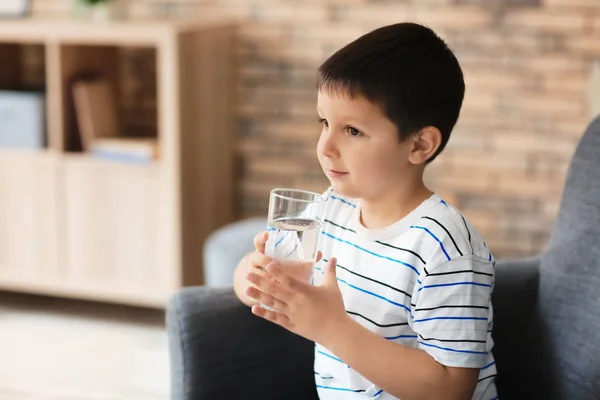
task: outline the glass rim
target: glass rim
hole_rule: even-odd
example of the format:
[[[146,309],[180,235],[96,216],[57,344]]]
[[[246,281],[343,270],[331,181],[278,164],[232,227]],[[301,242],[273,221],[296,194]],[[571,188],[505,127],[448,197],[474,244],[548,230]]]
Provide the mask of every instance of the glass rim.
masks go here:
[[[282,199],[306,203],[322,203],[327,199],[323,195],[318,193],[306,190],[299,189],[283,188],[275,188],[270,191],[271,196],[274,196]],[[284,191],[297,192],[312,195],[316,198],[312,200],[300,199],[283,195],[276,192],[278,191]]]

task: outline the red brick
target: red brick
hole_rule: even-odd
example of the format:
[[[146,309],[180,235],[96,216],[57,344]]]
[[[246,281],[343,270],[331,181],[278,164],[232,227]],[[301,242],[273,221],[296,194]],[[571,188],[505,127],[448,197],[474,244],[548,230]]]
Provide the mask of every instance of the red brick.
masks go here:
[[[458,168],[466,170],[471,169],[475,169],[481,172],[485,172],[491,176],[498,172],[503,173],[507,170],[518,171],[525,173],[528,167],[528,160],[527,155],[520,152],[509,152],[499,150],[495,151],[489,151],[476,153],[472,151],[452,154],[450,162],[453,168]]]
[[[581,8],[600,9],[600,3],[596,0],[543,0],[544,5],[548,7],[565,8],[574,8],[576,9]]]
[[[600,13],[596,11],[596,13],[589,15],[588,19],[592,28],[593,33],[597,35],[600,34]]]
[[[492,184],[495,178],[495,171],[469,168],[466,167],[452,166],[451,173],[443,171],[437,176],[434,177],[434,190],[448,190],[463,193],[479,193],[488,191],[492,188]]]
[[[494,112],[497,102],[497,98],[493,93],[487,92],[477,92],[467,89],[465,95],[463,102],[462,113],[470,113],[489,114]]]
[[[505,15],[503,22],[506,27],[510,29],[517,29],[530,30],[551,33],[557,33],[576,34],[582,32],[585,22],[585,14],[579,11],[551,10],[540,8],[534,9],[518,9],[510,11]]]
[[[492,11],[481,7],[451,5],[446,7],[441,6],[435,7],[417,7],[412,14],[412,20],[431,26],[435,30],[453,29],[464,30],[470,30],[487,28],[491,26],[493,21],[493,15]]]
[[[562,192],[562,186],[557,184],[552,180],[534,179],[525,174],[513,174],[506,171],[498,176],[493,183],[492,188],[493,192],[500,196],[506,196],[519,198],[542,199],[559,197]]]
[[[471,67],[467,64],[463,69],[467,90],[479,93],[483,89],[506,90],[514,91],[515,90],[536,90],[540,85],[541,78],[539,73],[527,71],[521,73],[517,73],[510,71],[488,68]]]
[[[325,23],[328,17],[328,12],[325,3],[310,3],[299,6],[296,4],[276,1],[260,7],[254,7],[251,15],[255,20],[263,22],[273,22],[280,23],[284,21],[292,22],[304,25],[313,23],[316,25]]]
[[[491,137],[491,145],[494,150],[500,153],[504,153],[515,152],[525,154],[531,154],[544,153],[561,155],[569,158],[573,153],[577,142],[570,138],[549,137],[542,135],[532,135],[527,132],[511,132],[505,131],[503,132],[498,132]]]
[[[554,118],[578,118],[586,113],[584,99],[580,96],[574,96],[555,95],[551,97],[547,95],[538,95],[521,93],[512,95],[507,94],[503,94],[500,104],[502,109],[509,113],[519,113],[531,116],[546,116],[550,115]]]
[[[584,36],[572,38],[569,40],[567,42],[568,49],[572,51],[586,56],[593,57],[600,57],[600,35],[596,36]]]
[[[543,90],[550,95],[554,94],[558,94],[566,92],[570,94],[580,98],[587,88],[588,82],[588,78],[586,75],[578,73],[545,73],[543,77]]]

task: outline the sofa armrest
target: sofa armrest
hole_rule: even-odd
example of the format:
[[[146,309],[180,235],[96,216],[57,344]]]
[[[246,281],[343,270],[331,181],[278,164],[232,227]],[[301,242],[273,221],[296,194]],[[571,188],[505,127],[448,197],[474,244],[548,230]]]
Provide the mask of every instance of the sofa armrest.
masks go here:
[[[508,308],[512,312],[515,308],[522,310],[524,306],[529,309],[535,306],[538,291],[540,259],[538,256],[534,258],[515,260],[500,260],[496,265],[495,287],[494,288],[493,298],[501,312]]]
[[[167,309],[167,325],[170,345],[172,400],[197,400],[222,398],[241,399],[317,399],[313,368],[315,344],[280,327],[253,315],[248,307],[241,303],[230,288],[189,287],[181,290],[172,298]]]
[[[533,376],[534,371],[540,371],[540,366],[535,364],[539,358],[536,347],[531,345],[536,342],[537,318],[537,299],[539,280],[540,257],[529,259],[499,261],[496,266],[496,273],[494,290],[492,300],[494,314],[493,337],[495,344],[493,351],[496,361],[498,373],[497,385],[500,398],[504,398],[517,400],[533,398],[531,393],[536,393],[537,388],[530,382],[539,382],[541,377]]]
[[[232,285],[234,272],[240,260],[248,253],[254,250],[253,238],[257,233],[267,230],[267,220],[259,217],[239,221],[226,225],[211,233],[204,244],[203,253],[204,275],[204,285],[214,287],[226,287]]]

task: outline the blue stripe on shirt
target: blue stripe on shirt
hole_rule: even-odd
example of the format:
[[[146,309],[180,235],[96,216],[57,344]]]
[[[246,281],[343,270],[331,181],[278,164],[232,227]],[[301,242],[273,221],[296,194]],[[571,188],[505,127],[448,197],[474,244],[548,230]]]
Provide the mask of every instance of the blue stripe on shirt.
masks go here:
[[[385,339],[389,340],[393,340],[403,338],[414,338],[412,339],[419,337],[416,335],[398,335],[400,336],[390,337],[385,337]]]
[[[344,280],[337,278],[337,280],[341,282],[354,289],[373,296],[383,300],[389,303],[400,307],[405,309],[406,310],[410,313],[410,308],[403,304],[396,302],[393,301],[375,293],[369,291],[356,286],[349,283]]]
[[[327,236],[331,238],[352,246],[367,253],[380,258],[386,259],[393,262],[403,265],[409,268],[414,271],[418,275],[420,275],[419,271],[413,266],[405,262],[385,256],[378,254],[363,248],[355,244],[342,239],[336,237],[328,233],[323,231],[322,234]]]
[[[356,208],[356,205],[353,204],[341,198],[331,195],[330,198],[332,199],[341,201],[341,202],[353,207]]]
[[[403,308],[409,312],[410,313],[411,311],[409,307],[401,303],[395,302],[383,296],[377,294],[349,283],[343,279],[337,278],[338,281],[341,282],[354,289],[373,296],[383,300],[389,303]],[[314,269],[322,273],[324,273],[323,269],[319,268],[320,267],[315,267]]]
[[[414,323],[425,322],[433,320],[486,320],[487,322],[487,318],[483,317],[434,317],[430,318],[427,318],[413,321]]]
[[[341,363],[345,365],[346,365],[342,360],[326,353],[320,350],[317,350],[317,352],[323,355]]]
[[[343,391],[347,392],[362,393],[367,391],[363,389],[353,389],[338,387],[327,386],[321,385],[316,385],[317,388],[331,390]],[[380,395],[383,391],[381,388],[379,391],[375,393],[372,397],[374,398]]]
[[[487,284],[474,282],[456,282],[454,283],[442,284],[426,285],[418,289],[419,293],[422,289],[429,288],[441,287],[450,286],[467,285],[471,285],[487,287],[491,287],[491,284]]]
[[[495,363],[495,361],[492,361],[492,362],[485,366],[480,369],[483,370],[484,370],[494,365]]]
[[[324,389],[342,391],[359,393],[360,392],[365,392],[365,390],[358,389],[354,389],[335,387],[319,385],[316,385],[317,388]]]
[[[426,227],[413,225],[409,228],[417,229],[421,229],[425,231],[437,241],[440,245],[442,250],[446,257],[448,261],[451,260],[451,259],[443,245],[442,241],[438,238],[427,228]]]
[[[460,350],[449,348],[439,346],[422,342],[419,342],[419,344],[447,351],[460,353],[477,354],[488,354],[487,352],[477,351],[464,350]]]

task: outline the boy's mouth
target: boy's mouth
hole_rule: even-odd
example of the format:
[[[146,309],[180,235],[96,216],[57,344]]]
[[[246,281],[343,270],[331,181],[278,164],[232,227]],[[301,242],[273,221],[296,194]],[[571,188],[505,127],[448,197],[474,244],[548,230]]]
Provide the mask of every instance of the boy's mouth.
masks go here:
[[[328,176],[334,178],[339,178],[344,176],[348,174],[348,172],[339,171],[333,170],[328,170],[327,173]]]

